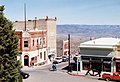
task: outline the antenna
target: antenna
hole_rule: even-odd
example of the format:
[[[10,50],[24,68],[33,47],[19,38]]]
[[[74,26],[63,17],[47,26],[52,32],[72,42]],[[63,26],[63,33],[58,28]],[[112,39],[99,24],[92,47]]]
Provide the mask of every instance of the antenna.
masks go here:
[[[24,3],[24,15],[25,27],[25,32],[26,30],[26,3]]]

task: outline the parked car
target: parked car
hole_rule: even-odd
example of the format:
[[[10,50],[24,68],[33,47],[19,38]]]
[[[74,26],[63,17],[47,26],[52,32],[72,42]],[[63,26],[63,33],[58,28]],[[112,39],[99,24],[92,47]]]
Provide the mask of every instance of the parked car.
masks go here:
[[[29,74],[24,72],[21,70],[20,69],[20,73],[23,79],[27,79],[30,75]]]
[[[110,74],[112,73],[104,73],[102,74],[102,78],[106,80],[107,81],[113,80],[118,81],[120,81],[120,73],[119,72],[115,72],[115,73]]]
[[[64,55],[62,57],[62,61],[64,62],[68,61],[68,56]]]
[[[61,63],[62,61],[62,57],[56,57],[54,61],[58,62],[56,63]]]

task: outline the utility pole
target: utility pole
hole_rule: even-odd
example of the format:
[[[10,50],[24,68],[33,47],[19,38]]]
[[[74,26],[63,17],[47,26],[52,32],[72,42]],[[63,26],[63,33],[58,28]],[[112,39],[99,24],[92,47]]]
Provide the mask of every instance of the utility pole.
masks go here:
[[[68,72],[71,72],[70,59],[70,34],[68,34],[68,52],[69,56],[68,63]]]
[[[25,26],[25,32],[26,30],[26,2],[24,5],[24,14]]]

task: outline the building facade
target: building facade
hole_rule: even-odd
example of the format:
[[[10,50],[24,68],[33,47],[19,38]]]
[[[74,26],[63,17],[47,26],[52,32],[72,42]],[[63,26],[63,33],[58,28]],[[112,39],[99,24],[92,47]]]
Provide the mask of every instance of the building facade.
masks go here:
[[[16,29],[16,34],[18,35],[19,39],[18,45],[19,53],[20,53],[19,55],[19,59],[22,60],[22,65],[25,66],[29,66],[31,65],[30,61],[31,62],[35,65],[42,64],[42,63],[46,63],[48,62],[48,58],[47,53],[48,53],[47,48],[47,39],[46,41],[47,37],[47,31],[42,31],[38,30],[38,31],[35,30],[31,31],[33,30],[29,31],[17,31]]]
[[[85,71],[89,69],[89,68],[97,70],[99,67],[102,71],[103,72],[116,72],[120,71],[119,68],[120,70],[120,50],[119,52],[120,48],[120,39],[116,38],[98,38],[100,39],[91,40],[80,44],[79,49],[80,47],[80,69],[81,71]]]
[[[19,46],[18,44],[20,55],[19,59],[23,60],[22,61],[22,65],[25,66],[30,66],[30,63],[31,61],[34,62],[34,65],[39,65],[37,64],[45,63],[49,61],[48,56],[49,55],[54,54],[55,57],[56,55],[56,17],[53,19],[51,19],[47,17],[44,19],[39,19],[35,18],[34,20],[30,20],[26,21],[26,28],[25,25],[25,21],[15,21],[13,24],[13,28],[16,32],[19,37]]]

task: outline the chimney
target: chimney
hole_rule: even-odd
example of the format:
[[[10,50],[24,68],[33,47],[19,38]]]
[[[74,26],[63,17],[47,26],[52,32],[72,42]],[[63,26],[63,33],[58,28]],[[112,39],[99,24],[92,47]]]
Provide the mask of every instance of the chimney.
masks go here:
[[[48,16],[47,15],[45,21],[49,20],[48,19]]]
[[[55,22],[57,19],[57,17],[55,17]]]

